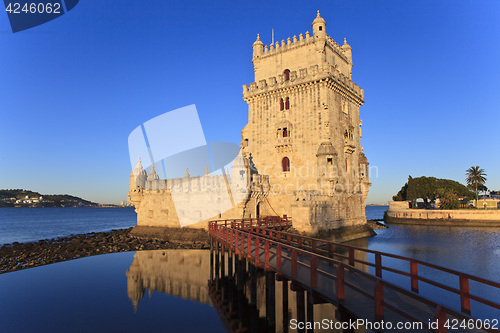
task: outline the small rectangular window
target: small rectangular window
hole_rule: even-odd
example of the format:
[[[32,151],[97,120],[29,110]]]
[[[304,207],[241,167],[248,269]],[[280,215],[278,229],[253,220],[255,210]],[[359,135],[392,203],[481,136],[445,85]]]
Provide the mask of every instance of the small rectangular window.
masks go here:
[[[328,165],[332,165],[333,163],[333,159],[331,158],[327,158],[327,163]]]

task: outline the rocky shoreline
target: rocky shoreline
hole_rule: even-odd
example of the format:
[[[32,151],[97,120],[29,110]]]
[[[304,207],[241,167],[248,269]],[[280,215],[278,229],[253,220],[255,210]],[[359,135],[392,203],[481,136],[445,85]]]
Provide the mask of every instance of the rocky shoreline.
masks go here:
[[[202,229],[145,227],[137,226],[133,228],[113,230],[109,232],[96,232],[52,239],[47,239],[36,242],[6,244],[0,247],[0,274],[38,266],[101,254],[132,251],[168,249],[210,249],[210,240],[207,232]],[[343,242],[352,239],[371,236],[375,234],[372,229],[387,228],[376,221],[368,220],[368,226],[346,230],[338,230],[329,235],[328,239],[339,242]]]
[[[373,229],[385,229],[390,227],[382,223],[378,220],[367,220],[367,224]]]
[[[177,237],[166,239],[154,239],[142,237],[131,232],[133,228],[113,230],[109,232],[98,232],[51,239],[41,240],[37,242],[21,243],[15,242],[11,244],[6,244],[0,247],[0,274],[44,265],[84,257],[108,253],[122,252],[142,250],[171,249],[209,249],[209,238],[207,232],[200,231],[195,238],[190,234],[187,235],[179,229],[177,232]],[[206,234],[206,237],[200,236],[200,232]]]

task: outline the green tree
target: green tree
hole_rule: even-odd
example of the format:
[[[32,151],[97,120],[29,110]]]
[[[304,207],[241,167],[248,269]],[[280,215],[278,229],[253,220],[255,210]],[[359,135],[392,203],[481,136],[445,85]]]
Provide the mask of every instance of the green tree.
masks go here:
[[[436,190],[436,195],[440,200],[440,209],[456,209],[460,208],[460,203],[458,199],[459,199],[457,194],[453,189],[445,188],[440,188]]]
[[[452,192],[456,194],[457,198],[464,198],[470,200],[474,198],[474,193],[470,191],[467,187],[455,181],[447,179],[441,179],[433,177],[423,177],[413,178],[409,175],[408,180],[398,193],[393,198],[394,201],[403,201],[407,200],[415,203],[418,198],[424,199],[425,207],[428,208],[430,203],[434,202],[439,197],[438,190],[441,189],[446,192]]]
[[[466,182],[469,188],[471,189],[475,189],[476,195],[476,208],[477,206],[479,189],[483,186],[486,181],[486,176],[487,176],[484,169],[482,169],[478,166],[471,166],[470,168],[466,170]]]

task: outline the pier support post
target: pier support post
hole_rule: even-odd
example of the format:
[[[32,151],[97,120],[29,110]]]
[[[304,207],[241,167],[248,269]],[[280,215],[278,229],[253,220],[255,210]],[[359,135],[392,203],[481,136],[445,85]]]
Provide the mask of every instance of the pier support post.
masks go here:
[[[312,294],[313,293],[308,291],[307,294],[307,321],[313,323],[314,323],[314,299]],[[308,328],[308,333],[312,333],[313,332],[313,328],[309,329]]]
[[[257,305],[257,269],[254,265],[250,264],[249,263],[250,275],[250,303],[253,307]]]
[[[219,247],[219,243],[216,239],[215,244],[215,278],[216,288],[219,289],[220,268]]]
[[[289,313],[288,310],[289,306],[288,293],[288,280],[284,279],[280,282],[282,282],[282,298],[283,302],[282,307],[282,319],[283,317],[282,324],[284,332],[288,331],[289,320],[290,318],[288,317]]]
[[[266,316],[269,328],[275,327],[275,316],[276,318],[275,309],[275,273],[271,271],[265,271],[266,299]]]
[[[239,263],[239,272],[238,279],[239,277],[238,286],[238,290],[241,292],[243,292],[244,288],[244,283],[246,271],[246,259],[244,258],[240,258]]]
[[[214,275],[214,253],[213,238],[211,238],[210,241],[210,280],[213,281]]]
[[[304,322],[304,324],[306,320],[305,309],[305,304],[304,289],[299,286],[294,286],[294,288],[296,295],[296,300],[297,320],[299,322]],[[305,328],[301,329],[297,329],[299,333],[305,333]]]
[[[225,248],[224,244],[221,244],[221,264],[220,262],[221,268],[221,275],[222,279],[225,279]]]
[[[350,314],[344,307],[343,305],[339,305],[336,311],[335,312],[335,316],[338,321],[343,322],[348,322],[352,320],[356,320]],[[347,328],[343,329],[343,333],[354,333],[354,329],[348,327],[351,325],[347,325]]]
[[[228,247],[228,276],[231,280],[233,277],[233,252],[230,247],[229,249]]]

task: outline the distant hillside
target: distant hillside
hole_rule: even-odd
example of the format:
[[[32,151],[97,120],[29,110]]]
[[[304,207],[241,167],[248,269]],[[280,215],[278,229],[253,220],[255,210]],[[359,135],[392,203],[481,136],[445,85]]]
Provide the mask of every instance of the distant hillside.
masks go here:
[[[21,189],[4,189],[0,191],[0,207],[88,207],[99,206],[99,204],[74,196],[65,194],[49,195],[42,194],[33,191]]]

